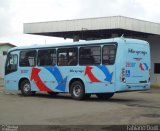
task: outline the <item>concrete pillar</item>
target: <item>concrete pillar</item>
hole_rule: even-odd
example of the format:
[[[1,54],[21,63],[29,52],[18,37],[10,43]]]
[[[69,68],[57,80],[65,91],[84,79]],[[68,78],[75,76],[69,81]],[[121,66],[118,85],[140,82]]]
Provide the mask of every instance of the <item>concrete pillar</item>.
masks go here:
[[[73,42],[75,42],[79,41],[79,35],[74,35],[73,38]]]

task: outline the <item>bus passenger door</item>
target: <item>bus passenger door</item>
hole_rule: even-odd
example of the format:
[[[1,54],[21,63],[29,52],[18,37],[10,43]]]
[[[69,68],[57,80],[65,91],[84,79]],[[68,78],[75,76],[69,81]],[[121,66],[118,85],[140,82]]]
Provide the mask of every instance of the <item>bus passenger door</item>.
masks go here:
[[[18,66],[18,57],[17,52],[12,52],[8,54],[7,57],[5,68],[5,88],[10,90],[14,89],[12,90],[18,90],[18,70],[17,72]]]

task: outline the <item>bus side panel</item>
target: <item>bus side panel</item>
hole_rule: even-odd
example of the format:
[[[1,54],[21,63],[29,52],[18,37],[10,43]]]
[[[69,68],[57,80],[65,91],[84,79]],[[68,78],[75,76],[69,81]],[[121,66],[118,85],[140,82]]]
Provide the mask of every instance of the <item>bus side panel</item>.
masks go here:
[[[84,71],[83,68],[79,68],[76,66],[58,66],[60,67],[54,66],[48,66],[44,67],[33,67],[31,70],[30,79],[31,85],[34,91],[45,91],[52,92],[50,91],[57,92],[69,92],[69,83],[72,78],[78,78],[84,81],[84,74],[83,76]]]
[[[114,92],[114,78],[115,74],[114,68],[115,70],[114,66],[108,66],[108,67],[104,65],[101,65],[97,66],[79,66],[63,67],[59,67],[60,72],[62,72],[63,79],[67,78],[67,82],[65,91],[68,92],[69,92],[69,84],[72,79],[76,79],[77,78],[82,80],[84,84],[85,88],[85,93],[99,93]]]
[[[77,78],[82,80],[85,86],[85,92],[88,93],[97,93],[114,92],[114,68],[115,70],[114,66],[106,67],[108,66],[102,65],[100,66],[69,66],[64,67],[66,66],[59,67],[55,66],[51,67],[33,67],[31,73],[30,78],[31,82],[32,90],[37,91],[46,91],[65,92],[69,92],[69,82],[73,79]],[[108,71],[107,73],[106,75],[106,70]],[[109,73],[110,71],[110,75]]]
[[[31,85],[34,91],[42,91],[53,92],[51,91],[56,92],[66,92],[66,82],[67,80],[64,75],[63,76],[59,68],[55,66],[47,66],[45,67],[33,67],[31,70],[30,79]],[[65,71],[64,74],[66,74]]]
[[[115,74],[115,66],[113,65],[109,66],[105,65],[100,65],[98,66],[87,66],[86,65],[84,74],[86,85],[85,83],[86,87],[86,93],[103,93],[114,92],[115,90],[115,85],[114,87],[115,82],[115,78],[114,80]]]
[[[20,89],[19,84],[22,79],[26,79],[29,80],[31,85],[31,90],[34,91],[39,91],[39,89],[35,86],[35,82],[34,81],[30,81],[30,75],[31,75],[32,68],[28,67],[19,67],[17,71],[13,73],[11,73],[5,76],[5,85],[6,89],[10,90],[14,90],[18,91]]]
[[[86,82],[84,81],[86,81],[84,76],[85,68],[82,66],[66,66],[66,68],[60,67],[58,68],[62,71],[60,72],[63,72],[63,75],[66,74],[65,78],[67,78],[66,88],[66,92],[69,92],[69,87],[70,89],[69,84],[72,84],[70,83],[74,81],[71,80],[78,80],[78,79],[82,81],[85,87],[87,87]]]
[[[32,92],[33,91],[38,91],[40,90],[36,87],[38,86],[35,86],[35,81],[31,80],[32,71],[32,67],[19,67],[18,74],[19,72],[19,83],[20,81],[20,80],[24,79],[28,79],[30,82]]]
[[[16,79],[20,76],[19,75],[17,71],[12,73],[11,73],[5,76],[5,89],[8,90],[13,90],[18,91],[18,79]]]

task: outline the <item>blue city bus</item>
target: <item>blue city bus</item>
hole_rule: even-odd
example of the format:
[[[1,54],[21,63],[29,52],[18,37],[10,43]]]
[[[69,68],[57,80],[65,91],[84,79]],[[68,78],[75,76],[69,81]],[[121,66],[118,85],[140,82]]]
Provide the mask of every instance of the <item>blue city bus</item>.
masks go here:
[[[18,91],[20,90],[23,96],[27,96],[34,95],[38,91],[43,91],[47,92],[51,95],[56,95],[59,93],[70,93],[73,99],[81,100],[89,97],[94,93],[100,99],[108,99],[112,97],[115,93],[122,92],[137,91],[150,89],[150,50],[149,43],[145,41],[136,39],[132,39],[120,37],[121,38],[115,38],[99,40],[88,41],[67,43],[63,44],[59,44],[39,46],[17,47],[10,49],[7,56],[5,68],[5,88],[8,90],[13,90]]]

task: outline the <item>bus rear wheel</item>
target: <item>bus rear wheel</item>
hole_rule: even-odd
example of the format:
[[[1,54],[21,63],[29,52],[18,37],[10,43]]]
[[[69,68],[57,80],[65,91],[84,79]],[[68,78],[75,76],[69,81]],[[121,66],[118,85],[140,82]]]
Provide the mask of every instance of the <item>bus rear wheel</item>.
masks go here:
[[[30,82],[27,80],[23,80],[20,85],[22,95],[25,96],[31,96],[35,95],[35,91],[31,91],[31,89]]]
[[[96,95],[99,99],[104,100],[110,99],[114,94],[115,93],[97,93]]]
[[[70,92],[73,99],[80,100],[85,99],[85,91],[83,83],[80,81],[75,81],[71,84],[70,88]]]

